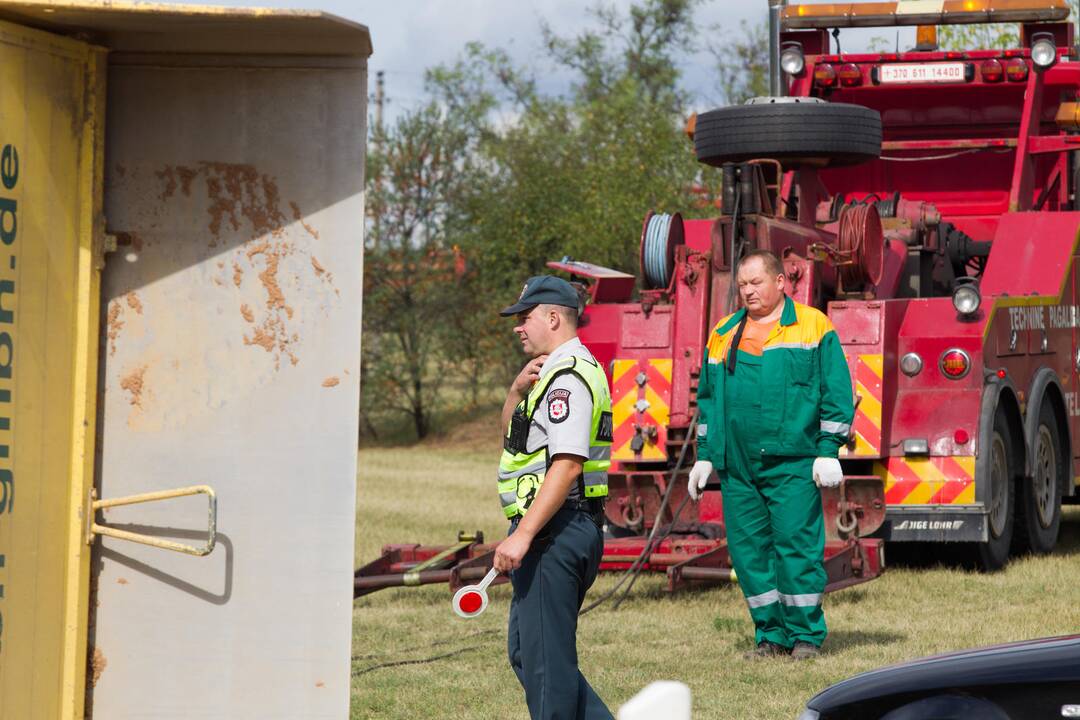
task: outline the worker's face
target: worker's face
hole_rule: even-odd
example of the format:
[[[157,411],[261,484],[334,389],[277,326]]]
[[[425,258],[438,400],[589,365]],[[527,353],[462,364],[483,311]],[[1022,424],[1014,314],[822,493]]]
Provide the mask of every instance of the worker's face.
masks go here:
[[[516,315],[517,323],[514,329],[522,344],[523,351],[531,357],[536,357],[549,351],[550,340],[554,330],[552,326],[551,309],[541,305]]]
[[[762,259],[754,257],[740,265],[737,276],[738,289],[743,304],[751,314],[759,316],[767,315],[775,310],[783,300],[784,294],[784,275],[771,275]]]

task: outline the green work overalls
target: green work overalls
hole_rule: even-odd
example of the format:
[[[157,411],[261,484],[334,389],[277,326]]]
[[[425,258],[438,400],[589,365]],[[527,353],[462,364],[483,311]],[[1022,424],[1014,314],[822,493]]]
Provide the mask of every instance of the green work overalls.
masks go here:
[[[798,641],[821,645],[827,633],[821,601],[827,579],[823,566],[824,530],[820,493],[812,478],[813,457],[787,457],[766,454],[763,441],[770,434],[762,420],[762,405],[780,399],[763,396],[762,358],[739,351],[733,374],[727,374],[724,389],[726,425],[726,470],[720,473],[724,518],[730,555],[754,622],[756,642],[769,641],[788,648]]]

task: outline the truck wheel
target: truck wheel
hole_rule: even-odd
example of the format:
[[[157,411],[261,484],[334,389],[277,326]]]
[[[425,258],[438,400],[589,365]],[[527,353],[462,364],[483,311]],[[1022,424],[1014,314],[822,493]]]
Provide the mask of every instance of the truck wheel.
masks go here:
[[[982,571],[993,571],[1002,568],[1008,561],[1014,528],[1016,478],[1019,474],[1018,455],[1012,443],[1012,436],[1003,408],[999,407],[995,414],[992,436],[988,444],[990,454],[987,501],[989,506],[987,542],[976,544],[976,560]]]
[[[1032,476],[1029,482],[1022,482],[1018,500],[1016,536],[1013,548],[1019,551],[1043,554],[1052,552],[1057,542],[1061,518],[1061,500],[1063,488],[1067,479],[1067,466],[1060,428],[1050,403],[1044,396],[1039,415],[1039,422],[1032,452]]]
[[[744,105],[724,107],[702,113],[697,117],[694,132],[695,151],[699,162],[715,166],[759,158],[771,158],[779,160],[789,167],[801,165],[826,166],[852,165],[878,158],[881,152],[882,132],[880,116],[877,111],[858,105],[822,102],[814,98],[761,98]]]

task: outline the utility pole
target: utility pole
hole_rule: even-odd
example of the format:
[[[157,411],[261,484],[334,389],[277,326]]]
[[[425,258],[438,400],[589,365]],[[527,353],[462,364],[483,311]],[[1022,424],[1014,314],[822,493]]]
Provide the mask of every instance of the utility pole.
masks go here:
[[[375,120],[377,136],[381,136],[383,129],[383,115],[385,95],[385,71],[379,70],[376,74],[376,92],[375,96],[376,112]]]
[[[375,110],[374,149],[377,156],[381,157],[381,152],[383,148],[383,115],[385,99],[385,71],[379,69],[376,74]],[[377,249],[381,237],[380,214],[377,210],[373,216],[373,226],[371,236],[371,249]]]

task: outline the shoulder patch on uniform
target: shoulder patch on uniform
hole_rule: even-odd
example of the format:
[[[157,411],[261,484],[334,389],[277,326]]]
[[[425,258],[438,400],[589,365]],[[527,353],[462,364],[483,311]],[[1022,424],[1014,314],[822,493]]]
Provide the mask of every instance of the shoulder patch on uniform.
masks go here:
[[[550,391],[547,396],[548,418],[551,423],[560,423],[564,421],[569,417],[570,411],[570,407],[569,398],[571,394],[569,390],[561,388],[555,388]]]

